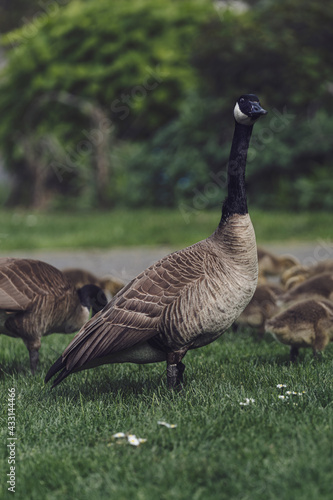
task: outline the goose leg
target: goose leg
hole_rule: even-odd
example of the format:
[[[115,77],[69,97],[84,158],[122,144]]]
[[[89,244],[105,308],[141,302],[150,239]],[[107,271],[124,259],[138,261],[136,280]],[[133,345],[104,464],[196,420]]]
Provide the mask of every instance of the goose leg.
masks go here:
[[[181,361],[185,355],[187,351],[187,349],[180,350],[182,351],[172,352],[167,354],[167,385],[170,390],[182,384],[183,380],[183,374],[185,369],[185,365]]]
[[[32,375],[36,375],[35,374],[37,367],[39,358],[39,354],[38,349],[31,349],[30,351],[29,349],[30,365]]]
[[[294,346],[291,346],[290,353],[290,360],[291,362],[295,362],[297,359],[299,351],[298,347]]]
[[[30,368],[33,376],[35,374],[37,367],[39,359],[39,350],[41,346],[40,338],[36,338],[32,340],[23,339],[24,342],[29,352],[30,364]]]

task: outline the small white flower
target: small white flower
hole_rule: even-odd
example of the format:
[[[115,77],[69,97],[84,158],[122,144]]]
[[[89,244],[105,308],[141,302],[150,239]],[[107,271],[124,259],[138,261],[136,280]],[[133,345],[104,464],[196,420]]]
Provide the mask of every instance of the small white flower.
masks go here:
[[[124,438],[126,437],[125,433],[121,432],[119,432],[115,434],[111,437],[118,439],[116,438]]]
[[[287,400],[288,398],[288,396],[280,395],[277,397],[282,400]]]
[[[283,388],[288,387],[284,384],[279,384],[275,387],[279,388]]]
[[[127,442],[132,445],[134,446],[138,446],[142,443],[143,443],[147,441],[147,439],[137,438],[135,435],[131,434],[126,434],[122,432],[115,433],[112,437],[116,439],[127,438]]]
[[[176,428],[177,426],[177,424],[170,424],[164,421],[158,421],[157,424],[160,425],[164,426],[168,428]]]
[[[134,446],[139,446],[140,442],[138,438],[134,435],[130,435],[132,434],[128,435],[127,437],[129,444],[133,445]]]
[[[148,440],[146,439],[138,438],[134,435],[130,434],[127,437],[128,443],[132,445],[133,446],[138,446],[142,443],[146,442]]]
[[[245,406],[250,405],[250,403],[254,403],[255,401],[254,399],[250,398],[245,398],[245,402],[241,402],[238,404]]]

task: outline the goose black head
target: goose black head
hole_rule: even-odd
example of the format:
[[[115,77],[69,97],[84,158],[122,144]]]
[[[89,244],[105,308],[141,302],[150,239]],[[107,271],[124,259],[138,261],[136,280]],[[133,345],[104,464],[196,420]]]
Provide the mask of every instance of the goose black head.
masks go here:
[[[237,123],[248,126],[253,125],[258,118],[262,115],[266,115],[267,111],[262,108],[259,102],[259,98],[253,94],[245,94],[240,96],[235,105],[234,112],[234,117]]]
[[[86,307],[90,310],[91,307],[93,316],[98,312],[104,308],[108,301],[102,289],[97,286],[92,284],[88,284],[77,290],[78,295],[82,306]]]

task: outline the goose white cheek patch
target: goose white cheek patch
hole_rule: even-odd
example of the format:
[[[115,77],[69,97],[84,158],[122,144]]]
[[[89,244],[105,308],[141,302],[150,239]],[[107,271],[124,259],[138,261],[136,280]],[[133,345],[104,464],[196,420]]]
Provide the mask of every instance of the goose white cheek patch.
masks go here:
[[[245,125],[251,125],[255,122],[253,120],[241,111],[239,105],[237,101],[234,110],[234,117],[236,121],[240,124]]]

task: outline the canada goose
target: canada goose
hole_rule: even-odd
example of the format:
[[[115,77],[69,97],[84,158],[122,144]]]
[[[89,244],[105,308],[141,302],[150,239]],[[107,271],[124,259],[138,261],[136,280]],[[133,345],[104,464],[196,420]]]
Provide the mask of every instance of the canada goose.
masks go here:
[[[261,116],[267,113],[260,105],[256,95],[242,95],[234,106],[235,127],[228,166],[228,193],[223,205],[220,223],[214,233],[206,239],[182,250],[173,253],[160,260],[141,273],[119,292],[102,311],[85,325],[50,369],[46,376],[46,382],[61,370],[53,385],[56,385],[71,373],[108,363],[126,362],[141,363],[167,361],[167,383],[170,388],[181,383],[184,366],[181,361],[188,350],[206,345],[217,339],[236,319],[252,297],[256,287],[258,270],[255,233],[248,213],[245,189],[245,172],[247,153],[254,122]]]
[[[279,256],[272,253],[261,247],[258,247],[258,256],[259,276],[274,276],[281,275],[283,272],[299,263],[297,259],[290,255],[283,255]]]
[[[35,373],[37,367],[42,336],[57,332],[70,333],[77,331],[89,318],[91,306],[94,314],[103,308],[107,302],[104,294],[100,288],[94,285],[87,285],[76,291],[74,287],[59,270],[48,264],[37,260],[10,258],[0,258],[0,333],[13,337],[21,337],[29,351],[31,372]]]
[[[272,318],[266,321],[265,330],[280,342],[291,346],[290,355],[290,360],[295,361],[298,355],[299,348],[304,347],[311,347],[315,356],[318,351],[324,350],[328,343],[333,340],[333,303],[325,299],[319,300],[310,299],[310,300],[301,301],[289,307]]]
[[[257,330],[260,337],[263,337],[265,330],[265,321],[270,318],[278,312],[278,307],[276,303],[277,297],[283,293],[283,289],[277,284],[258,284],[254,294],[249,303],[235,322],[236,326],[243,325],[251,327]]]
[[[124,283],[116,278],[112,277],[100,278],[96,276],[92,273],[86,270],[78,268],[70,268],[62,270],[63,274],[73,283],[76,289],[80,288],[87,284],[94,284],[98,286],[107,294],[110,299],[122,288],[124,287]]]
[[[281,306],[292,303],[302,300],[313,298],[317,298],[319,299],[324,298],[329,300],[333,300],[333,272],[327,272],[309,278],[303,282],[287,291],[279,297],[278,301],[278,305]]]

